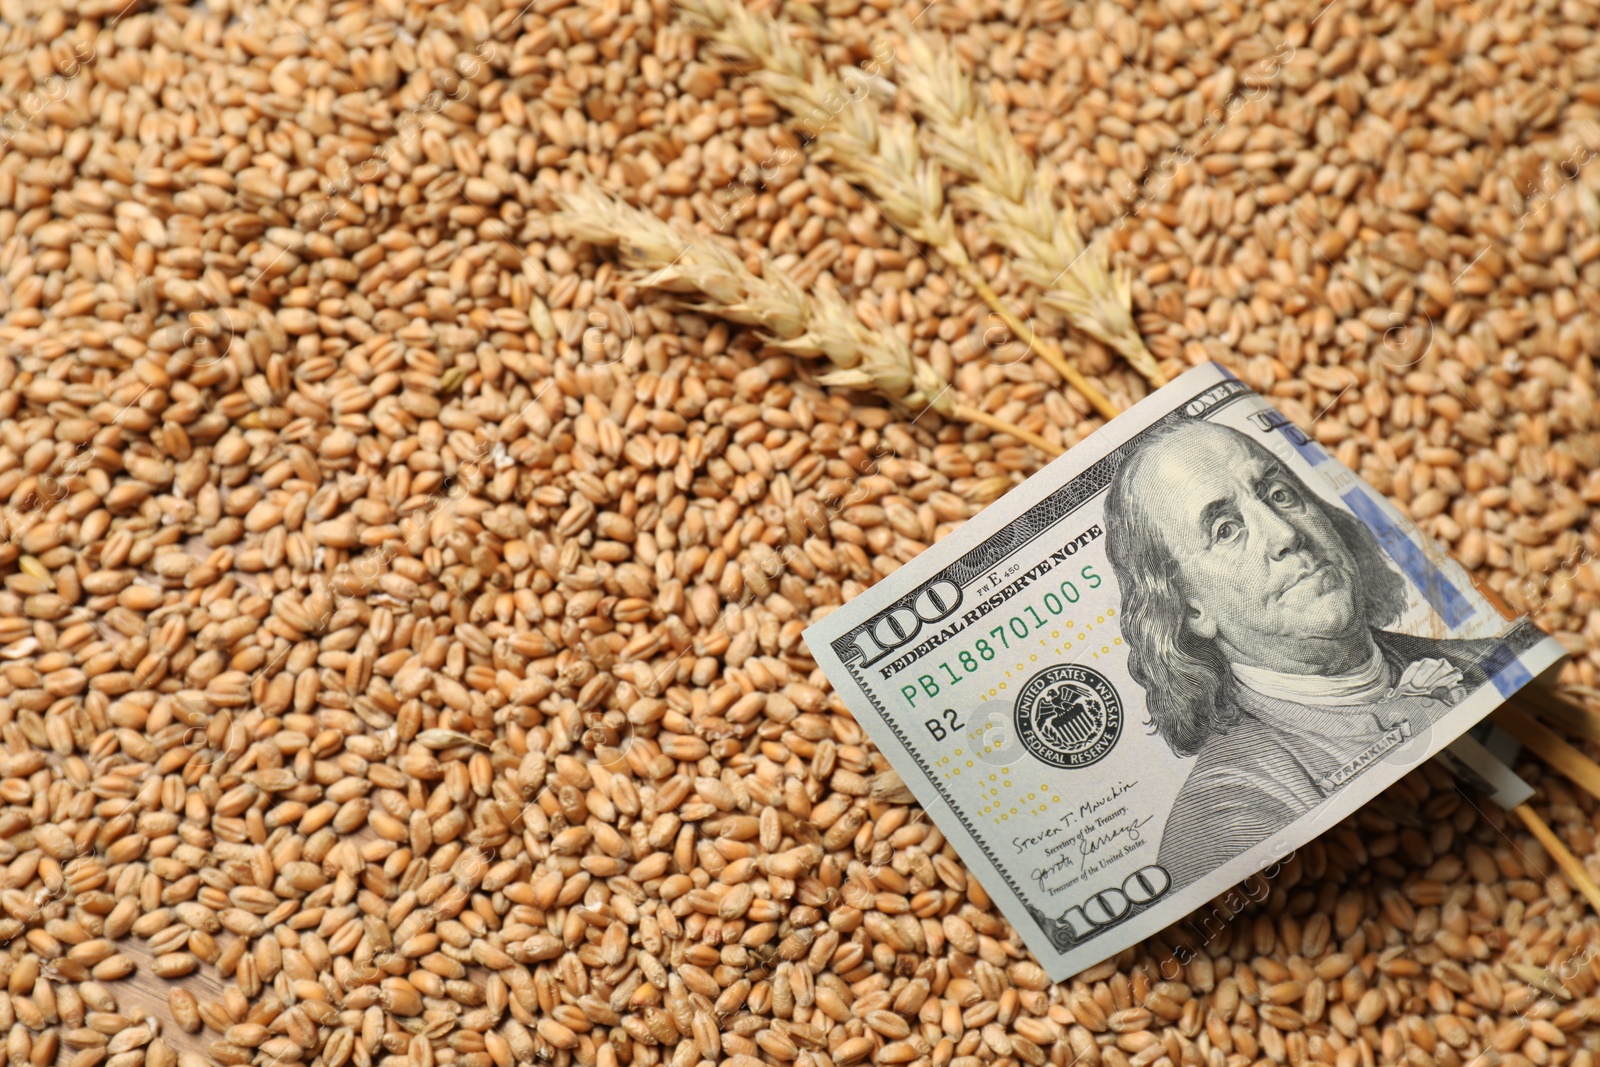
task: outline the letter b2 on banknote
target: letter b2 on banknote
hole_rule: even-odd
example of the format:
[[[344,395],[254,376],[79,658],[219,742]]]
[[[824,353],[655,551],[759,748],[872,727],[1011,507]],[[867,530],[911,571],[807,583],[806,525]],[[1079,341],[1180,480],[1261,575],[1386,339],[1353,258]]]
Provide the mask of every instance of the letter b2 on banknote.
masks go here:
[[[1376,492],[1227,371],[1213,365],[1195,369],[1132,408],[884,581],[808,629],[806,643],[846,703],[1053,976],[1061,979],[1157,932],[1231,886],[1275,864],[1463,734],[1512,693],[1563,658],[1563,648],[1525,621],[1509,622],[1477,592],[1468,575]]]

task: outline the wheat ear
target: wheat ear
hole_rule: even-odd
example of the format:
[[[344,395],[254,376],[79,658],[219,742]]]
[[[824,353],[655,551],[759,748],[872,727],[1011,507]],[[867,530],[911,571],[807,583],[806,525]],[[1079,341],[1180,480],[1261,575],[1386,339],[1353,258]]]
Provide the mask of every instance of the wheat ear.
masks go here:
[[[1115,406],[1067,360],[1059,348],[1039,337],[1009,309],[975,267],[957,235],[952,211],[944,198],[942,168],[920,156],[916,124],[900,116],[881,121],[877,107],[865,98],[874,84],[872,76],[853,70],[848,84],[818,57],[807,57],[789,38],[779,20],[749,10],[736,0],[677,0],[679,10],[721,47],[758,67],[750,75],[778,105],[791,113],[797,131],[817,144],[817,160],[830,164],[842,177],[868,191],[886,217],[912,238],[936,250],[981,297],[1019,340],[1038,353],[1105,418],[1113,417]]]
[[[590,183],[575,191],[561,191],[555,195],[563,214],[557,216],[571,235],[595,245],[617,248],[626,266],[650,272],[641,282],[648,287],[676,293],[696,293],[703,299],[695,309],[762,330],[768,343],[798,355],[827,358],[836,369],[820,377],[824,384],[877,391],[911,410],[930,407],[942,414],[1007,433],[1054,456],[1063,449],[1046,439],[962,401],[931,363],[916,356],[896,332],[869,329],[834,290],[819,287],[809,294],[767,258],[758,276],[737,256],[720,245],[673,226],[650,213],[625,204]]]
[[[896,20],[906,43],[906,58],[896,64],[896,77],[922,121],[928,150],[937,160],[971,182],[951,194],[990,220],[993,236],[1011,252],[1017,272],[1044,291],[1040,302],[1063,311],[1073,325],[1114,349],[1157,388],[1167,381],[1138,331],[1131,315],[1131,279],[1125,269],[1111,269],[1103,245],[1085,245],[1077,227],[1075,210],[1052,172],[1037,171],[1007,125],[980,102],[972,79],[947,41],[917,32],[901,12]]]

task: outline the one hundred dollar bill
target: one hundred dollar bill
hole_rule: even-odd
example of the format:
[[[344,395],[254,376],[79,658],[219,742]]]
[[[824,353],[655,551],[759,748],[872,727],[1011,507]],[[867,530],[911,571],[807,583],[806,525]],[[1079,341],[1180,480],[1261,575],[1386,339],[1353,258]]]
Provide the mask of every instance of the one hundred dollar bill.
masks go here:
[[[1060,980],[1152,935],[1246,878],[1273,871],[1298,848],[1467,732],[1501,702],[1563,659],[1565,649],[1525,620],[1509,621],[1478,592],[1468,574],[1385,499],[1222,367],[1196,368],[1127,411],[895,573],[805,631],[807,645],[849,707],[1053,977]],[[1512,804],[1527,798],[1527,787],[1470,736],[1446,760],[1460,776]]]

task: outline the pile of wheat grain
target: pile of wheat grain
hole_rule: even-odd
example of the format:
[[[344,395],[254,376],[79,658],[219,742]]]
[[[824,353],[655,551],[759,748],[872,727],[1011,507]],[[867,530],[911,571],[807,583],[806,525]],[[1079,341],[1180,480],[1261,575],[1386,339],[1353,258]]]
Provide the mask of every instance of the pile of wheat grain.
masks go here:
[[[1164,376],[1213,357],[1261,389],[1575,651],[1567,682],[1595,687],[1599,622],[1590,507],[1600,494],[1593,359],[1600,346],[1600,95],[1593,5],[1173,0],[946,2],[901,13],[976,74],[975,98],[931,101],[893,63],[898,32],[884,5],[789,6],[790,46],[879,111],[819,98],[823,131],[882,129],[888,160],[946,186],[950,231],[904,232],[871,201],[896,186],[796,133],[786,110],[666,0],[147,4],[0,3],[0,1024],[11,1064],[457,1067],[914,1063],[921,1067],[1244,1067],[1249,1064],[1593,1067],[1597,925],[1533,840],[1428,766],[1297,855],[1269,886],[1247,887],[1109,963],[1053,986],[815,672],[799,635],[809,621],[897,568],[1039,466],[1045,454],[1012,436],[822,381],[828,344],[764,345],[761,314],[701,314],[553,216],[590,182],[702,238],[742,288],[769,263],[824,299],[837,342],[841,307],[883,345],[860,373],[904,399],[931,373],[983,416],[1069,446],[1102,424],[1095,407],[1015,337],[1035,329],[1118,406],[1145,394],[1147,381],[1064,315],[1091,313],[1040,269],[1096,236],[1130,280],[1131,320]],[[1033,170],[1077,206],[1081,233],[1045,250],[999,179],[985,183],[956,131],[1005,128]],[[1527,761],[1541,811],[1596,872],[1595,803]]]

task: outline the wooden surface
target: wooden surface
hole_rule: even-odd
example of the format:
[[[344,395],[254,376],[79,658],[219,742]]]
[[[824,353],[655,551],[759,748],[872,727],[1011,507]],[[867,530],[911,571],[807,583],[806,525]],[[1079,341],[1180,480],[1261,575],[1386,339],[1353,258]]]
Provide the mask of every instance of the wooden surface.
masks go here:
[[[198,1034],[190,1034],[179,1027],[173,1018],[169,1002],[170,992],[175,988],[187,989],[200,1004],[221,1004],[225,988],[235,982],[234,974],[223,975],[214,965],[202,962],[194,973],[179,979],[160,978],[154,972],[154,954],[144,940],[130,934],[116,943],[117,950],[135,962],[137,970],[124,980],[104,984],[116,999],[120,1012],[126,1014],[130,1009],[139,1008],[161,1021],[161,1037],[175,1053],[194,1052],[215,1063],[207,1050],[212,1043],[222,1040],[222,1035],[203,1027]],[[203,560],[212,550],[200,536],[187,538],[183,546],[191,555]],[[254,575],[233,570],[230,574],[244,587],[260,594],[260,589]],[[220,931],[216,936],[219,946],[225,946],[238,936]],[[371,834],[364,829],[349,838],[360,844]],[[251,478],[259,486],[260,478]]]
[[[209,1044],[221,1040],[220,1035],[203,1028],[199,1034],[189,1034],[177,1026],[169,1006],[169,995],[172,988],[184,987],[201,1003],[221,1004],[224,986],[232,983],[232,975],[225,984],[215,966],[203,963],[196,972],[181,979],[164,979],[156,976],[153,969],[154,957],[146,943],[130,935],[117,944],[118,951],[136,962],[137,972],[122,980],[104,984],[116,999],[121,1015],[137,1007],[161,1022],[161,1037],[175,1053],[193,1052],[201,1055],[208,1062],[215,1062],[207,1051]]]
[[[126,1014],[133,1008],[141,1009],[161,1022],[160,1036],[175,1053],[194,1052],[210,1063],[217,1063],[209,1051],[210,1045],[223,1040],[223,1035],[202,1025],[201,1031],[192,1035],[180,1028],[174,1020],[169,1003],[170,992],[175,988],[187,989],[200,1004],[221,1005],[225,990],[236,982],[234,973],[224,974],[213,964],[202,962],[195,972],[182,978],[170,979],[157,976],[154,970],[154,955],[146,941],[130,934],[115,943],[117,950],[135,962],[137,970],[125,979],[103,983],[116,999],[120,1014]],[[377,837],[370,828],[364,827],[343,839],[361,846]],[[215,936],[219,947],[225,948],[239,937],[221,930]],[[64,1064],[73,1050],[63,1048],[59,1062]],[[294,1067],[287,1061],[282,1061],[281,1067]],[[308,1063],[315,1057],[308,1054],[304,1062]],[[271,982],[263,982],[263,988],[271,988]]]

